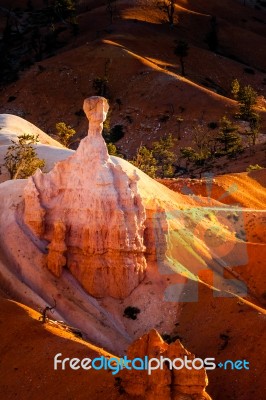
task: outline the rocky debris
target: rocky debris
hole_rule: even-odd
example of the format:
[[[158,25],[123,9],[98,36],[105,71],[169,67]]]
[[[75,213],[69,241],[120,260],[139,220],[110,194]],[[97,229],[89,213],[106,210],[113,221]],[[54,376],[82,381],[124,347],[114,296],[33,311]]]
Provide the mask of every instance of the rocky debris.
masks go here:
[[[47,267],[55,276],[60,277],[63,268],[67,267],[89,294],[96,297],[111,296],[117,298],[125,298],[142,281],[145,275],[146,265],[144,234],[146,215],[138,189],[138,177],[136,173],[129,176],[123,171],[120,165],[114,164],[108,154],[106,145],[101,135],[104,121],[108,110],[108,104],[105,98],[99,97],[92,97],[84,101],[84,111],[89,121],[89,129],[88,136],[82,140],[78,149],[72,156],[56,164],[54,168],[47,175],[38,170],[35,175],[29,179],[24,191],[24,222],[31,231],[34,236],[48,244],[46,247],[48,252],[46,260]]]
[[[169,364],[163,362],[163,369],[154,369],[149,376],[148,370],[131,370],[123,369],[120,374],[121,386],[126,393],[133,396],[140,396],[147,400],[211,400],[210,396],[206,393],[205,389],[208,384],[208,380],[206,372],[204,368],[200,369],[194,369],[190,370],[185,368],[179,369],[169,369]],[[179,339],[170,344],[165,343],[157,331],[153,329],[149,332],[131,344],[127,352],[127,356],[130,361],[137,357],[143,359],[147,355],[149,359],[154,358],[160,359],[161,356],[170,360],[177,358],[183,358],[186,356],[188,360],[192,360],[196,357],[184,348]]]

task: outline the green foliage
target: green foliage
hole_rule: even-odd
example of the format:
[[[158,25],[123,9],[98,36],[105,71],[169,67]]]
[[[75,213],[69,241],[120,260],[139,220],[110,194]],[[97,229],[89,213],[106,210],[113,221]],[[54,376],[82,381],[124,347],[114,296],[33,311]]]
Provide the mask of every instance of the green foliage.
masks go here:
[[[248,120],[253,117],[254,111],[254,107],[256,103],[257,97],[258,96],[256,91],[249,85],[247,86],[241,87],[238,95],[238,99],[240,107],[240,115],[243,119]]]
[[[38,142],[38,136],[27,134],[22,135],[18,136],[18,142],[12,141],[13,144],[9,146],[6,155],[4,159],[4,165],[8,171],[10,175],[10,179],[23,179],[27,178],[35,173],[38,168],[42,169],[45,165],[45,161],[37,157],[36,151],[33,145]]]
[[[110,142],[111,143],[107,143],[107,147],[109,155],[116,156],[122,158],[123,158],[123,155],[120,153],[119,152],[115,144]]]
[[[196,152],[192,147],[185,147],[180,149],[181,157],[188,160],[190,162],[195,160],[195,156]]]
[[[217,142],[222,146],[217,150],[216,155],[226,155],[230,157],[234,156],[238,153],[242,151],[241,137],[240,136],[237,132],[238,128],[235,124],[233,124],[225,115],[220,122],[220,128],[219,133],[216,138]]]
[[[231,87],[231,91],[235,99],[238,101],[239,105],[239,118],[248,121],[252,118],[255,112],[254,107],[256,103],[258,95],[256,91],[249,85],[245,86],[241,86],[238,80],[234,79],[232,82]]]
[[[231,92],[233,95],[233,97],[237,100],[238,100],[238,96],[240,88],[240,84],[238,80],[239,79],[234,79],[231,84]]]
[[[205,167],[212,158],[214,154],[213,153],[211,147],[211,138],[202,125],[197,125],[193,127],[192,135],[193,133],[193,147],[185,147],[180,149],[181,157],[182,158],[186,159],[186,168],[188,167],[188,163],[192,163],[196,167]]]
[[[253,146],[255,146],[256,142],[260,132],[260,117],[258,114],[254,113],[253,113],[252,117],[249,120],[249,130],[245,132],[250,137],[250,141]]]
[[[56,135],[60,143],[67,147],[71,144],[71,139],[76,133],[76,131],[72,128],[64,123],[65,122],[58,122],[60,123],[56,123],[56,129],[57,131]]]
[[[103,123],[103,132],[102,134],[105,141],[107,145],[108,151],[109,154],[123,158],[123,156],[118,150],[114,143],[121,139],[124,135],[123,129],[123,125],[115,125],[115,126],[111,128],[110,125],[110,120],[111,112],[109,112],[106,119]]]
[[[260,170],[264,168],[262,167],[257,164],[254,165],[248,165],[250,166],[246,168],[247,173],[248,172],[251,172],[255,170]]]
[[[59,40],[61,33],[67,30],[71,30],[75,36],[78,31],[78,24],[75,4],[77,0],[43,0],[43,2],[34,2],[29,0],[27,8],[22,5],[18,8],[10,1],[2,11],[1,16],[2,33],[0,36],[0,84],[6,84],[18,79],[20,72],[31,66],[34,62],[42,60],[55,54],[56,50],[66,44],[63,40]]]
[[[172,150],[177,140],[173,138],[172,134],[168,134],[165,138],[161,138],[160,140],[153,143],[152,151],[153,155],[157,162],[158,169],[157,170],[157,174],[162,177],[172,177],[174,174],[174,168],[173,164],[175,160],[175,155]]]
[[[175,145],[176,141],[171,134],[170,134],[163,138],[158,141],[154,142],[151,149],[149,149],[145,146],[140,146],[135,157],[131,163],[153,178],[158,177],[171,177],[174,175],[175,167],[174,168],[175,155],[172,150],[173,146]]]
[[[102,134],[107,146],[108,151],[109,155],[117,156],[121,158],[123,158],[123,156],[118,150],[115,144],[114,143],[116,142],[124,136],[123,127],[123,125],[115,125],[112,129],[110,126],[110,119],[111,113],[110,111],[107,115],[106,119],[103,123],[103,132]]]
[[[256,91],[249,85],[245,86],[241,86],[238,80],[234,79],[231,85],[232,93],[234,97],[238,102],[239,106],[239,112],[237,116],[242,119],[249,122],[249,130],[246,131],[246,133],[250,138],[250,145],[255,145],[260,132],[260,116],[256,113],[255,108],[256,103],[258,95]]]
[[[153,178],[155,178],[158,167],[157,166],[157,162],[153,155],[153,151],[148,149],[146,146],[140,146],[137,151],[135,158],[130,162],[134,165],[148,175]]]

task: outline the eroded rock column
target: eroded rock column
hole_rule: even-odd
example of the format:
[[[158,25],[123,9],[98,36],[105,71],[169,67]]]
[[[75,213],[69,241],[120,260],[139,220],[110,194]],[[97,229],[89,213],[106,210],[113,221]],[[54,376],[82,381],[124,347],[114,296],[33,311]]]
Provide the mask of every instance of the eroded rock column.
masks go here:
[[[88,293],[96,297],[112,296],[118,298],[125,298],[142,281],[145,275],[146,264],[144,238],[144,228],[146,217],[145,211],[138,189],[138,175],[129,176],[124,172],[119,164],[114,164],[108,154],[107,148],[102,136],[102,127],[108,111],[108,104],[105,98],[99,97],[92,97],[84,100],[84,110],[89,120],[89,128],[88,135],[81,142],[75,154],[63,161],[57,163],[49,173],[44,174],[40,171],[30,178],[24,192],[24,222],[34,235],[40,239],[47,242],[47,267],[55,276],[60,277],[64,266],[68,268]]]

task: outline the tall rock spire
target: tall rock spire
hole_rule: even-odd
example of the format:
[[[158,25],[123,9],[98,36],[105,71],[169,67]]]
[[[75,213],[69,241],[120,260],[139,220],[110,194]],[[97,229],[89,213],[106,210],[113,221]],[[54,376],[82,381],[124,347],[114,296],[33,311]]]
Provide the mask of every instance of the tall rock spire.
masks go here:
[[[110,296],[118,298],[125,298],[136,287],[144,277],[146,266],[144,239],[144,223],[146,218],[145,211],[137,186],[138,174],[129,177],[119,165],[114,164],[108,154],[107,148],[102,136],[103,123],[108,111],[108,104],[106,99],[101,97],[92,97],[84,100],[84,110],[89,121],[89,127],[88,136],[82,140],[77,151],[67,159],[56,164],[54,168],[47,175],[38,170],[35,175],[29,179],[24,191],[24,222],[36,237],[47,243],[47,267],[55,276],[60,277],[63,267],[68,268],[88,293],[96,297]]]

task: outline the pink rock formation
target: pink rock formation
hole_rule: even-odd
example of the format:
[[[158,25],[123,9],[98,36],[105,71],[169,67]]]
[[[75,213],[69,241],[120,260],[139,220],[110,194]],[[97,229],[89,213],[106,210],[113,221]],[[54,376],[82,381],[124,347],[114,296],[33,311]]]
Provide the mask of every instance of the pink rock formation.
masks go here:
[[[89,294],[96,297],[111,296],[117,298],[125,298],[137,286],[144,277],[146,266],[144,235],[145,210],[137,187],[138,175],[129,177],[120,166],[113,163],[108,154],[106,146],[101,134],[108,107],[106,99],[99,97],[92,97],[84,101],[84,110],[89,120],[89,129],[88,136],[82,140],[76,153],[67,159],[56,164],[53,170],[46,174],[39,171],[29,179],[24,191],[24,222],[36,237],[47,243],[47,268],[58,277],[62,274],[62,268],[67,267]]]
[[[189,370],[185,368],[178,370],[170,369],[165,362],[163,370],[155,368],[149,376],[147,370],[130,370],[124,369],[120,372],[121,384],[126,393],[133,396],[140,396],[146,400],[211,400],[210,396],[206,393],[205,389],[208,384],[208,380],[206,372],[204,368],[196,370],[196,369]],[[135,358],[143,358],[147,355],[149,359],[163,357],[172,360],[186,356],[188,360],[192,360],[196,357],[186,350],[178,340],[169,345],[165,343],[157,331],[153,329],[149,332],[131,344],[128,349],[127,354],[128,359],[132,360]]]

